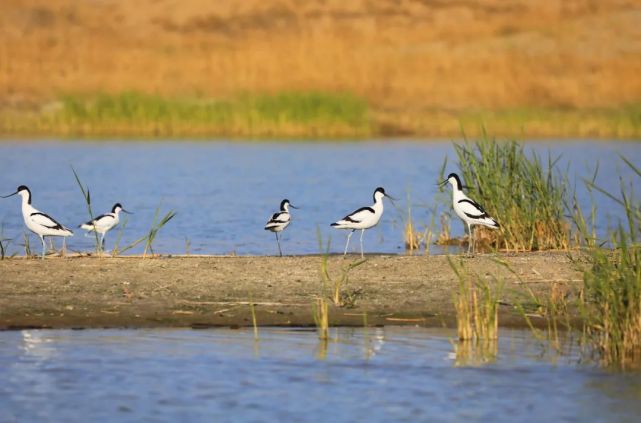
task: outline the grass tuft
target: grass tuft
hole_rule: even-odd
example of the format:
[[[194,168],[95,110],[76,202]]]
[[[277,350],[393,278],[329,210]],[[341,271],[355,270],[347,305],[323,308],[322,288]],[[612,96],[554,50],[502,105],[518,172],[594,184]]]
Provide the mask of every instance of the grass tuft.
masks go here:
[[[158,219],[161,205],[159,204],[155,211],[153,220],[150,227],[148,234],[144,238],[146,242],[143,253],[143,257],[144,259],[149,251],[153,256],[153,242],[158,233],[176,214],[176,212],[172,211],[167,212],[159,221]]]
[[[89,217],[89,221],[93,221],[94,217],[91,205],[91,197],[90,192],[88,187],[83,186],[79,176],[72,165],[71,169],[74,175],[76,181],[80,189],[83,196]],[[95,240],[95,249],[97,256],[102,252],[103,246],[100,241],[97,231],[94,230],[93,232]]]
[[[568,194],[566,181],[560,176],[557,167],[559,157],[553,157],[550,153],[545,160],[534,153],[527,153],[522,145],[514,141],[504,143],[485,137],[474,143],[455,144],[455,149],[458,160],[459,173],[468,189],[470,197],[481,203],[490,215],[497,219],[501,226],[500,230],[492,230],[480,227],[475,228],[475,239],[482,249],[498,249],[508,251],[565,250],[570,249],[570,222],[565,218]]]
[[[588,250],[589,265],[584,271],[584,299],[582,304],[585,327],[586,340],[590,349],[602,365],[625,370],[641,368],[641,201],[636,199],[632,185],[627,186],[621,178],[619,195],[611,193],[592,184],[596,190],[615,200],[624,210],[625,218],[610,235],[609,242],[613,249],[594,247]],[[624,162],[641,178],[641,169],[625,158]]]
[[[317,236],[321,253],[321,262],[320,271],[322,286],[322,296],[329,290],[329,297],[335,306],[340,307],[354,307],[357,299],[361,293],[360,289],[348,291],[344,289],[349,281],[349,275],[352,270],[361,265],[367,262],[367,259],[360,259],[350,263],[341,267],[341,273],[339,277],[334,277],[330,276],[328,263],[331,239],[328,239],[325,249],[323,246],[322,237],[320,232],[320,228],[317,228]]]
[[[448,255],[448,262],[459,280],[459,292],[455,295],[454,304],[456,313],[458,342],[453,342],[457,366],[472,366],[479,365],[494,361],[498,353],[498,314],[499,302],[502,290],[502,283],[495,280],[493,284],[478,275],[471,274],[460,264],[456,264]]]

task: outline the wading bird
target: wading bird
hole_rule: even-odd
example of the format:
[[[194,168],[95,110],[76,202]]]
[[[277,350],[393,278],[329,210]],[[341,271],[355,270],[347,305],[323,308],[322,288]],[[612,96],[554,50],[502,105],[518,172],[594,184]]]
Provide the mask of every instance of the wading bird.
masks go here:
[[[386,197],[394,201],[394,198],[385,193],[384,188],[378,187],[374,192],[373,196],[374,202],[373,206],[359,208],[339,221],[331,224],[331,226],[340,229],[346,229],[351,230],[348,235],[344,253],[346,255],[350,239],[355,230],[361,230],[360,242],[361,248],[361,257],[364,257],[363,246],[363,237],[364,231],[377,225],[384,211],[383,198]]]
[[[94,231],[100,235],[100,248],[104,251],[104,238],[107,232],[116,226],[119,222],[119,214],[122,210],[123,213],[132,214],[132,213],[124,209],[120,203],[116,203],[112,208],[111,212],[100,215],[92,220],[82,224],[78,227],[90,232]]]
[[[280,211],[273,214],[263,229],[270,231],[274,233],[276,237],[280,256],[282,257],[282,252],[280,244],[279,233],[283,231],[291,222],[291,217],[289,211],[289,207],[292,207],[294,209],[299,209],[290,203],[288,199],[283,199],[280,205]]]
[[[73,232],[59,223],[54,219],[46,214],[39,211],[31,205],[32,196],[28,186],[20,185],[14,193],[1,198],[7,198],[17,194],[22,197],[22,211],[24,222],[28,229],[39,237],[42,243],[42,259],[45,258],[46,251],[45,236],[58,236],[63,237],[63,252],[64,250],[65,238],[69,236],[73,236]]]
[[[453,208],[457,216],[464,221],[468,228],[469,235],[468,250],[468,254],[474,251],[473,225],[480,225],[496,229],[500,227],[496,220],[489,216],[482,206],[465,195],[462,190],[461,180],[457,174],[452,173],[439,185],[443,186],[449,182],[453,188]]]

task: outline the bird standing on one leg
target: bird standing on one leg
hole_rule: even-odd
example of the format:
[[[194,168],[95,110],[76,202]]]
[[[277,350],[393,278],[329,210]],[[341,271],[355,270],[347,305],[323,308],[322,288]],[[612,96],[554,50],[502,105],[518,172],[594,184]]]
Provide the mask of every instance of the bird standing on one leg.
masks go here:
[[[275,233],[279,251],[279,254],[282,258],[282,253],[279,236],[278,234],[284,230],[291,222],[291,217],[289,211],[289,207],[295,209],[299,209],[291,204],[288,199],[283,199],[280,205],[280,211],[272,215],[265,226],[264,229]]]
[[[112,208],[111,213],[106,213],[97,217],[92,220],[82,224],[78,227],[90,232],[94,231],[100,235],[99,245],[101,250],[104,251],[104,238],[107,232],[117,225],[119,222],[119,214],[121,211],[128,214],[132,214],[132,213],[124,209],[120,203],[116,203]]]
[[[453,188],[453,208],[458,217],[464,221],[468,228],[469,235],[468,250],[468,254],[474,251],[474,240],[472,226],[479,225],[496,229],[501,226],[487,213],[482,206],[465,195],[462,190],[463,186],[458,175],[452,172],[440,185],[451,184]]]
[[[361,230],[360,242],[361,248],[361,257],[364,257],[363,246],[363,237],[364,231],[377,225],[384,211],[383,198],[386,197],[394,201],[394,198],[385,193],[384,188],[378,187],[373,194],[374,204],[369,207],[363,207],[356,210],[342,219],[336,222],[331,224],[331,226],[340,229],[351,229],[348,235],[344,253],[346,255],[350,239],[354,231]]]
[[[31,204],[31,192],[27,186],[22,185],[17,188],[17,191],[1,198],[7,198],[17,194],[22,197],[22,212],[24,222],[28,229],[40,238],[42,245],[42,259],[45,259],[46,249],[45,236],[57,236],[64,237],[73,236],[73,232],[59,223],[54,219],[46,214],[35,209]]]

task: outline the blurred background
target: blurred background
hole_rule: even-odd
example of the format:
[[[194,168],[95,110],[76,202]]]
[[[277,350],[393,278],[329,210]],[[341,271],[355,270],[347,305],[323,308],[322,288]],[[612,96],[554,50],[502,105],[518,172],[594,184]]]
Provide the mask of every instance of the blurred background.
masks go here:
[[[0,4],[0,134],[85,136],[83,135],[291,137],[459,136],[462,128],[472,136],[485,128],[493,135],[541,137],[583,137],[638,138],[641,134],[641,3],[634,0],[350,0],[298,1],[288,0],[3,0]]]
[[[70,165],[91,190],[95,213],[105,213],[117,202],[136,212],[124,232],[124,246],[148,233],[157,209],[179,213],[155,243],[159,251],[170,253],[227,254],[272,254],[276,249],[274,236],[262,228],[284,197],[303,208],[294,214],[296,224],[284,236],[286,254],[318,253],[318,232],[340,250],[346,233],[329,228],[329,223],[370,202],[373,189],[380,185],[402,201],[388,208],[381,224],[366,237],[369,252],[403,252],[415,233],[458,237],[464,230],[456,218],[450,228],[451,197],[438,191],[435,183],[452,170],[464,174],[470,160],[456,153],[450,140],[483,140],[484,151],[495,151],[491,140],[515,139],[527,147],[519,162],[526,163],[537,153],[543,160],[527,169],[554,168],[560,188],[576,195],[582,206],[589,207],[593,198],[583,181],[598,172],[599,187],[616,188],[620,175],[630,179],[634,172],[623,164],[620,155],[638,164],[641,151],[631,140],[641,140],[641,2],[629,0],[336,0],[314,1],[274,0],[1,0],[0,5],[0,139],[1,195],[24,183],[33,189],[35,204],[72,227],[89,218]],[[11,239],[13,250],[22,252],[24,227],[15,202],[0,203],[0,233]],[[501,158],[485,180],[472,182],[474,172],[465,176],[470,186],[502,186],[508,198],[512,188],[501,160],[512,160],[511,149],[501,149]],[[620,216],[608,199],[598,198],[601,213],[593,222],[602,234]],[[75,236],[68,246],[74,251],[91,250],[95,238]],[[473,194],[492,212],[512,201]],[[109,249],[115,245],[115,233],[107,238]],[[517,180],[533,180],[527,172]],[[142,252],[141,244],[130,252]],[[257,139],[265,142],[236,142]]]

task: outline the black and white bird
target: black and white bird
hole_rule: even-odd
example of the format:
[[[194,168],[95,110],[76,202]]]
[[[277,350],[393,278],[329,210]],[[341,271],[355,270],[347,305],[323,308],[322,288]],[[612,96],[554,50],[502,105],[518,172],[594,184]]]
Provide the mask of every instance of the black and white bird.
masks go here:
[[[470,239],[468,245],[468,255],[474,249],[473,226],[478,225],[489,227],[495,229],[500,227],[496,220],[489,215],[482,206],[465,195],[462,190],[463,186],[458,175],[452,172],[440,185],[443,186],[449,182],[453,188],[453,208],[457,216],[464,221],[468,228],[469,235]]]
[[[344,255],[346,255],[350,239],[355,230],[361,230],[360,242],[361,248],[361,257],[364,257],[363,246],[363,237],[364,231],[377,225],[384,211],[383,198],[386,197],[394,201],[394,198],[385,193],[384,187],[377,187],[373,195],[374,203],[372,206],[359,208],[339,221],[331,224],[331,226],[340,229],[346,229],[351,230],[347,238]]]
[[[66,237],[73,236],[73,232],[48,215],[35,209],[31,204],[32,200],[31,192],[27,186],[20,185],[14,193],[1,198],[7,198],[17,194],[22,197],[22,211],[24,222],[27,228],[39,237],[42,243],[42,259],[45,259],[46,247],[44,237],[49,236],[56,236],[63,237],[63,251],[64,249],[64,240]]]
[[[93,232],[94,231],[100,235],[100,248],[104,249],[104,238],[107,232],[116,226],[119,222],[119,215],[121,211],[128,214],[132,214],[132,213],[124,209],[120,203],[116,203],[112,208],[111,212],[103,214],[83,224],[79,225],[80,228],[89,232]]]
[[[270,231],[274,233],[276,237],[280,256],[282,256],[282,252],[280,244],[279,233],[283,231],[291,222],[291,217],[289,211],[289,207],[295,209],[299,209],[291,204],[288,199],[283,199],[280,205],[280,211],[272,215],[263,229]]]

